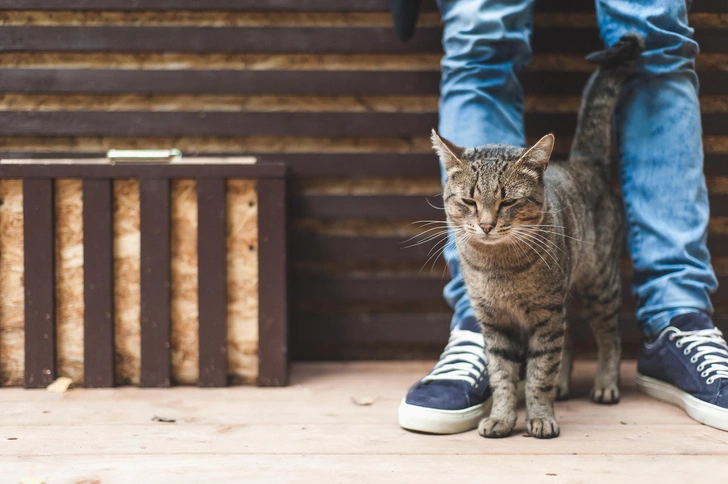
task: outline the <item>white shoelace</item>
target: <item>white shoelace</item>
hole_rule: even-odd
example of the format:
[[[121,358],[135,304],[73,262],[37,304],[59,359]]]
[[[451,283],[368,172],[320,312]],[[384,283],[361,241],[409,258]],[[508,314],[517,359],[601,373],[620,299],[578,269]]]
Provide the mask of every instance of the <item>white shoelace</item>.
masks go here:
[[[426,382],[437,380],[458,380],[465,381],[475,386],[486,370],[483,335],[472,331],[454,329],[451,333],[449,341],[437,364],[430,373],[421,381]]]
[[[710,385],[718,378],[728,378],[728,347],[720,330],[716,328],[684,332],[674,328],[669,329],[673,332],[669,337],[670,341],[676,341],[676,347],[679,348],[686,346],[682,353],[689,355],[695,349],[697,349],[696,353],[690,358],[691,363],[697,363],[702,357],[702,361],[697,367],[697,371],[701,372],[701,377],[706,378],[706,383]],[[700,346],[706,344],[713,344],[709,346]],[[719,345],[723,347],[721,348],[712,345]]]

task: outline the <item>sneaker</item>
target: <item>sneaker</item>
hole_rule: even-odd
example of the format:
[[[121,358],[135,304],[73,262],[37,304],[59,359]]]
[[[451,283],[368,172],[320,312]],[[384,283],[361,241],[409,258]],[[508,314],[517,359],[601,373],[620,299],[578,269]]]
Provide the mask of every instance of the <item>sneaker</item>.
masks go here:
[[[714,326],[710,317],[704,313],[689,313],[672,318],[670,325],[662,331],[657,339],[651,343],[643,343],[638,362],[636,381],[638,387],[647,394],[659,400],[681,407],[691,417],[701,423],[728,431],[728,347],[721,331]]]
[[[461,432],[476,428],[480,420],[489,413],[491,404],[491,394],[486,369],[486,359],[483,338],[476,321],[470,319],[462,322],[461,328],[452,330],[449,341],[438,362],[430,373],[411,387],[400,405],[398,413],[399,425],[405,429],[436,434],[449,434]]]

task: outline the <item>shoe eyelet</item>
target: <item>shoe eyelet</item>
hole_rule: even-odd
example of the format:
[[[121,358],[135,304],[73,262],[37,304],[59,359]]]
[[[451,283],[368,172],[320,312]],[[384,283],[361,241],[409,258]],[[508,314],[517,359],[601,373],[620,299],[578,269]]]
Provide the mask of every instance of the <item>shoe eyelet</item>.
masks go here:
[[[688,355],[690,354],[690,350],[686,348],[683,352],[684,355]]]
[[[716,380],[712,377],[711,377],[707,379],[706,382],[709,386],[710,385]]]
[[[694,356],[692,358],[691,356],[690,362],[692,363],[696,363],[698,360],[698,358]]]
[[[682,342],[677,342],[676,345],[677,348],[681,348],[683,346]]]
[[[703,364],[701,364],[697,367],[697,371],[703,371],[703,370],[705,366],[704,362]]]
[[[704,371],[701,373],[701,377],[705,378],[706,377],[708,376],[708,371],[706,371],[708,370]]]

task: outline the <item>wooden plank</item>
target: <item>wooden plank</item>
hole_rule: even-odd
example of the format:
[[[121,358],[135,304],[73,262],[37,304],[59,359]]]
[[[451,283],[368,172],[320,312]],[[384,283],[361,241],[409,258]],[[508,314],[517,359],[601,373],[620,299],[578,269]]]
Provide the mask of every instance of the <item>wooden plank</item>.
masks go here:
[[[421,195],[300,195],[292,197],[291,205],[294,216],[310,218],[357,218],[380,219],[438,220],[444,220],[444,213],[442,209],[442,200],[438,197],[428,197]],[[728,216],[728,195],[716,194],[709,197],[712,216]]]
[[[377,137],[422,136],[437,125],[438,118],[435,112],[408,113],[368,112],[221,112],[202,112],[185,111],[169,112],[147,111],[1,111],[0,116],[0,136],[215,136],[234,137],[244,133],[248,136],[352,137]],[[576,123],[576,113],[530,113],[525,116],[526,131],[533,134],[552,133],[558,136],[572,136]],[[702,113],[704,135],[728,135],[728,113]]]
[[[411,303],[440,300],[442,296],[442,289],[449,279],[425,275],[408,275],[396,276],[341,274],[319,275],[300,273],[293,278],[296,289],[296,295],[299,300],[309,302],[368,303],[403,302]],[[719,288],[713,296],[714,300],[728,300],[728,276],[718,276]],[[632,298],[629,293],[630,281],[628,276],[623,275],[624,301],[626,307],[632,307]]]
[[[291,337],[291,351],[297,361],[338,360],[438,358],[448,340],[452,313],[410,313],[390,311],[386,313],[365,314],[351,313],[335,313],[321,314],[302,312],[296,314],[293,321]],[[633,313],[625,312],[619,322],[624,354],[636,358],[641,338]],[[571,316],[568,322],[573,330],[576,351],[578,355],[595,356],[596,344],[587,322]],[[728,326],[722,323],[721,328]]]
[[[98,94],[207,94],[340,96],[349,95],[437,95],[439,91],[440,72],[428,70],[417,71],[403,70],[372,71],[292,70],[177,70],[0,68],[0,91],[11,93]],[[559,95],[580,96],[590,73],[577,71],[537,71],[527,70],[519,76],[525,92],[530,95]],[[698,70],[702,96],[728,94],[728,71]]]
[[[285,163],[289,168],[292,177],[300,178],[327,177],[357,178],[364,177],[408,177],[419,178],[440,176],[440,168],[436,155],[432,153],[373,153],[351,154],[312,153],[308,154],[250,153],[260,161],[276,160]]]
[[[113,256],[113,189],[111,179],[83,180],[83,223],[84,283],[84,387],[112,387],[114,383],[114,363],[115,359],[114,334],[114,279]]]
[[[419,195],[364,195],[350,196],[328,195],[291,196],[292,213],[296,217],[319,218],[355,218],[388,219],[433,220],[444,220],[445,216],[443,211],[428,204],[428,200],[436,207],[442,206],[442,199],[437,197],[427,197]]]
[[[64,458],[64,466],[57,466],[57,457],[38,456],[23,458],[24,462],[49,482],[84,482],[84,477],[93,476],[101,482],[123,482],[127,480],[149,484],[163,484],[182,481],[189,483],[230,482],[239,480],[242,475],[248,480],[259,482],[281,482],[293,475],[300,474],[319,484],[350,482],[405,482],[414,475],[425,476],[420,482],[445,482],[452,478],[453,469],[458,469],[457,476],[464,480],[480,480],[486,468],[489,482],[550,482],[542,479],[552,476],[560,476],[564,480],[555,482],[595,482],[615,480],[628,483],[634,475],[642,474],[664,483],[690,482],[695,469],[715,469],[716,473],[723,472],[723,457],[714,455],[707,451],[702,455],[643,456],[638,453],[628,456],[598,455],[566,455],[532,456],[524,449],[523,453],[504,456],[482,455],[457,455],[434,458],[430,455],[360,455],[352,451],[352,455],[330,454],[312,456],[303,452],[293,455],[240,455],[226,459],[223,466],[219,455],[187,454],[116,456],[99,457],[73,456]],[[10,482],[20,482],[25,475],[17,464],[18,458],[13,456],[0,460],[0,469]],[[476,447],[476,435],[467,434],[467,442]],[[599,427],[594,426],[592,434],[599,435]],[[638,436],[631,432],[627,435],[637,440]]]
[[[285,136],[368,137],[416,136],[429,132],[437,123],[437,113],[378,113],[374,112],[356,113],[331,112],[145,112],[59,111],[37,111],[33,112],[5,111],[0,113],[0,136],[236,136]]]
[[[438,71],[373,71],[235,70],[142,70],[120,69],[50,69],[0,68],[0,89],[4,92],[33,93],[75,93],[98,94],[116,93],[163,94],[190,94],[293,95],[387,95],[437,94],[440,76]]]
[[[218,424],[180,423],[176,425],[140,424],[114,425],[111,439],[108,427],[87,425],[21,426],[9,424],[4,426],[3,432],[19,439],[10,443],[3,442],[5,448],[12,444],[16,456],[56,456],[56,461],[80,453],[77,445],[68,445],[67,434],[77,432],[76,442],[83,442],[82,453],[102,461],[108,455],[124,456],[179,454],[195,455],[200,452],[201,441],[205,444],[205,454],[218,455],[218,467],[240,454],[277,455],[280,462],[293,455],[341,454],[343,448],[357,455],[396,455],[401,459],[414,455],[427,454],[430,460],[439,460],[442,456],[490,454],[504,456],[519,454],[527,450],[528,454],[545,455],[551,460],[555,453],[572,454],[576,448],[580,455],[619,455],[632,457],[640,453],[658,456],[673,455],[676,459],[686,454],[695,455],[708,451],[721,457],[715,462],[724,462],[728,452],[724,434],[721,430],[699,425],[682,412],[670,408],[663,425],[629,422],[629,435],[620,424],[596,426],[586,421],[565,425],[559,439],[547,446],[537,439],[524,440],[520,435],[525,433],[524,410],[520,410],[519,421],[512,437],[494,441],[483,440],[473,433],[435,438],[404,430],[394,423],[399,397],[386,404],[392,413],[392,421],[387,424],[361,424],[353,420],[337,424],[266,424],[222,427]],[[364,388],[336,400],[341,405],[354,405],[350,398],[362,396],[362,389],[377,389],[377,381],[368,377]],[[579,408],[594,405],[582,397]],[[566,404],[557,404],[557,416],[564,412]],[[523,457],[518,465],[522,468],[528,459]],[[143,476],[149,474],[146,468],[139,482],[146,482]],[[327,410],[335,412],[335,407],[326,406]],[[247,450],[240,442],[249,442]],[[16,467],[20,459],[16,458],[12,460]],[[383,379],[387,373],[381,373],[378,379]],[[400,395],[404,394],[406,388],[400,388]],[[695,476],[693,467],[688,475]],[[322,409],[321,403],[313,408]],[[718,472],[726,472],[722,466]],[[349,378],[358,379],[350,373]]]
[[[424,263],[441,245],[437,243],[444,239],[444,235],[425,242],[436,231],[431,231],[415,238],[403,236],[352,236],[324,235],[312,233],[294,233],[292,240],[291,254],[294,259],[301,260],[334,261],[408,261]],[[720,233],[710,233],[708,239],[708,247],[712,257],[723,257],[728,256],[728,235]]]
[[[170,163],[120,163],[110,164],[107,159],[86,160],[86,163],[81,163],[76,160],[53,160],[43,159],[43,154],[40,159],[28,160],[15,160],[11,163],[0,163],[0,177],[14,178],[33,177],[83,178],[90,179],[155,177],[184,178],[206,178],[235,177],[251,179],[268,178],[282,178],[285,174],[285,166],[280,163],[254,164],[248,158],[244,164],[238,157],[196,158],[194,162],[187,161]],[[69,156],[75,156],[72,152]]]
[[[435,344],[443,346],[447,342],[452,315],[448,313],[391,313],[378,314],[312,314],[302,313],[297,316],[296,324],[292,325],[291,337],[293,346],[297,349],[332,344],[386,344],[397,343],[405,346],[421,344]],[[318,359],[326,359],[326,355],[308,350],[308,356],[319,354]]]
[[[286,208],[287,203],[285,179],[268,179],[257,181],[258,204],[259,316],[258,385],[263,386],[285,386],[288,381],[288,302]]]
[[[402,43],[397,40],[392,27],[249,27],[245,28],[227,27],[167,27],[149,26],[145,27],[123,26],[5,26],[0,33],[0,44],[9,52],[172,52],[197,53],[302,53],[331,54],[394,54],[441,53],[441,27],[420,27],[410,41]],[[533,34],[532,45],[534,53],[586,54],[604,48],[596,27],[535,27]],[[704,53],[728,52],[728,32],[722,28],[702,27],[695,32],[694,37]]]
[[[82,10],[155,11],[245,11],[256,12],[260,11],[311,12],[389,12],[389,4],[387,0],[358,0],[354,2],[342,2],[338,0],[308,0],[304,2],[287,0],[207,0],[203,2],[195,0],[57,0],[51,3],[41,0],[0,0],[0,10]],[[437,10],[434,0],[424,0],[421,10],[428,11]],[[707,0],[697,0],[696,4],[703,3]]]
[[[307,260],[341,261],[364,260],[375,260],[420,261],[424,263],[432,253],[437,241],[444,240],[439,238],[430,242],[418,244],[418,242],[426,238],[427,236],[407,241],[411,237],[397,236],[386,237],[346,236],[333,236],[297,233],[293,237],[291,254],[294,259]]]
[[[170,358],[171,338],[170,280],[171,276],[171,242],[170,187],[169,180],[164,178],[141,178],[140,183],[140,238],[141,330],[141,379],[140,383],[142,387],[167,387],[171,385],[171,362]]]
[[[222,178],[209,178],[197,180],[198,220],[198,287],[199,321],[199,385],[204,386],[227,386],[227,268],[226,227],[227,223],[226,198],[226,180]]]
[[[441,28],[421,28],[409,42],[403,44],[397,40],[392,27],[251,27],[247,28],[225,27],[187,27],[171,26],[157,27],[110,26],[98,27],[74,26],[4,26],[0,33],[0,43],[7,52],[160,52],[209,53],[277,53],[356,54],[432,53],[441,51]]]
[[[23,186],[24,237],[25,330],[25,388],[44,388],[56,379],[55,280],[54,180],[50,178],[24,179]]]

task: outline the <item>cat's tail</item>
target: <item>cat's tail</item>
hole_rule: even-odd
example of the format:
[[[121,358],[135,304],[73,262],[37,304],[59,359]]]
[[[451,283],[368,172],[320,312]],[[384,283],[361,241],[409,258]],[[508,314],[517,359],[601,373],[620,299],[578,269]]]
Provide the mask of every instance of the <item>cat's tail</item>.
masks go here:
[[[611,48],[590,54],[586,59],[599,65],[598,69],[590,78],[584,90],[574,138],[568,159],[580,159],[599,164],[606,174],[609,163],[611,138],[612,114],[620,89],[640,54],[644,49],[644,39],[633,32],[625,35]]]

